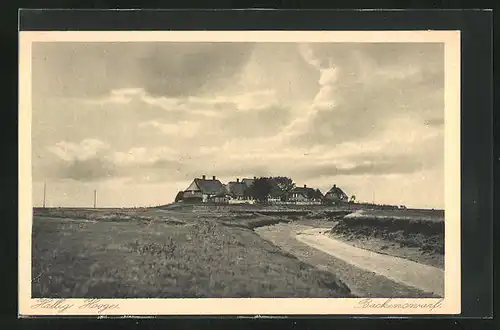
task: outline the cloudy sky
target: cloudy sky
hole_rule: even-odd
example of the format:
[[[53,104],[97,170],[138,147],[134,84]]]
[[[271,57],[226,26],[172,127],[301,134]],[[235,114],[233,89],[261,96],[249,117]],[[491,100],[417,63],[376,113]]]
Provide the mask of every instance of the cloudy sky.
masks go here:
[[[92,206],[93,190],[97,189],[99,206],[143,206],[170,203],[178,191],[186,188],[194,177],[214,175],[224,181],[246,177],[276,175],[291,176],[298,185],[306,184],[326,192],[334,183],[359,200],[401,204],[414,207],[444,207],[444,50],[442,43],[400,43],[371,44],[365,43],[184,43],[162,42],[104,43],[40,42],[32,46],[32,91],[33,189],[34,205],[42,205],[43,183],[47,181],[47,206]]]

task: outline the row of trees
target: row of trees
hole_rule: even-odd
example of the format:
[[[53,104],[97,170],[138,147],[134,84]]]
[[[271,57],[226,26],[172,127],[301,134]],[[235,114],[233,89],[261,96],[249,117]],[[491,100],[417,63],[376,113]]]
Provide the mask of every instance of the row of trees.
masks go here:
[[[261,177],[255,180],[252,186],[247,189],[245,193],[246,193],[247,197],[251,197],[256,200],[263,202],[268,200],[268,196],[277,197],[284,197],[288,193],[292,191],[296,186],[292,179],[288,177],[280,176],[275,177]],[[323,197],[323,195],[319,189],[314,190],[312,189],[307,191],[308,196],[306,197],[313,199],[319,199]]]
[[[268,200],[268,196],[280,196],[288,192],[289,192],[295,188],[295,184],[291,178],[280,176],[275,177],[263,177],[257,178],[249,188],[245,192],[246,197],[250,197],[258,201],[263,202]]]

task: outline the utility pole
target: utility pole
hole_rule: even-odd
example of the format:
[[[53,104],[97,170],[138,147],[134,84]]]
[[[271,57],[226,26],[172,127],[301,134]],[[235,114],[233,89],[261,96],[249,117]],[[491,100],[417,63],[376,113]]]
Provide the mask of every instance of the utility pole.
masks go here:
[[[43,203],[43,208],[46,208],[46,182],[44,182],[44,188]]]
[[[96,208],[96,196],[97,198],[96,188],[94,191],[94,208]]]

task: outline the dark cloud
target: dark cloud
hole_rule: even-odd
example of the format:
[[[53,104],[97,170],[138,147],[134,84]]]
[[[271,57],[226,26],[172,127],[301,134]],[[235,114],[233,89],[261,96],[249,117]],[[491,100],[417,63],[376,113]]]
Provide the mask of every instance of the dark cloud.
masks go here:
[[[149,176],[154,177],[154,175],[164,173],[163,177],[172,179],[179,176],[175,172],[181,172],[184,165],[182,160],[174,160],[163,157],[151,162],[143,162],[139,159],[137,162],[127,163],[121,163],[113,160],[110,150],[99,152],[91,157],[84,159],[79,159],[75,157],[70,160],[64,160],[52,155],[45,154],[43,158],[37,159],[36,164],[32,166],[34,178],[65,179],[70,179],[82,182],[93,182],[125,177],[130,178],[139,178],[143,176]]]
[[[132,66],[132,61],[124,55],[128,53],[125,48],[115,43],[104,44],[96,43],[86,43],[41,42],[32,44],[32,75],[34,98],[38,95],[47,95],[61,97],[92,97],[106,95],[111,88],[126,87],[133,87],[135,82],[131,74]]]
[[[70,162],[59,162],[58,165],[54,169],[52,176],[59,179],[71,179],[84,182],[95,181],[112,178],[116,176],[116,167],[112,164],[104,160],[97,158],[93,158],[85,160],[78,160],[76,159]]]
[[[314,178],[324,176],[353,175],[364,175],[405,174],[417,172],[423,168],[423,164],[418,158],[407,156],[399,156],[397,157],[379,157],[373,158],[369,157],[365,157],[366,159],[370,158],[370,161],[362,162],[358,162],[358,164],[348,168],[340,168],[334,165],[322,164],[319,165],[311,164],[311,167],[306,170],[303,176],[309,178]]]
[[[116,43],[76,43],[66,42],[64,43],[34,43],[32,55],[33,89],[37,94],[68,97],[92,97],[106,95],[111,89],[143,87],[151,94],[171,96],[192,95],[205,90],[211,90],[220,86],[236,75],[252,53],[253,43],[171,43],[167,42],[137,43],[130,42]]]
[[[252,53],[253,44],[243,43],[197,43],[193,44],[181,44],[155,45],[140,59],[139,64],[140,71],[144,73],[141,77],[141,84],[151,95],[184,96],[192,95],[226,85],[232,80],[236,80],[235,76],[246,62]]]

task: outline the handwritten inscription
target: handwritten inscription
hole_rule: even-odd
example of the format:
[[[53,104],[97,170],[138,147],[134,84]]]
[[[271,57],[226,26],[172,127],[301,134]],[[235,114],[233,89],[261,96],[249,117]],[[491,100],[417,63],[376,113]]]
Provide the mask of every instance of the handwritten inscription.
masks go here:
[[[37,303],[31,306],[32,309],[46,309],[55,310],[59,313],[62,313],[70,309],[75,305],[67,302],[67,299],[37,299]]]
[[[442,306],[443,298],[434,303],[429,303],[407,302],[395,302],[390,298],[382,302],[376,302],[369,298],[363,299],[358,302],[355,308],[371,308],[380,309],[384,308],[393,309],[426,309],[432,311],[441,307]]]
[[[101,313],[107,310],[115,309],[119,308],[119,304],[112,304],[102,303],[100,299],[85,299],[84,304],[79,306],[80,309],[86,308],[96,310],[100,313]]]
[[[30,306],[33,309],[41,309],[54,310],[58,313],[70,312],[75,309],[91,311],[100,314],[113,309],[119,309],[119,304],[106,303],[99,299],[84,299],[83,301],[76,303],[66,299],[56,299],[45,298],[41,299],[36,299],[36,303]],[[373,309],[380,309],[384,308],[389,309],[425,309],[431,311],[441,308],[442,306],[443,298],[434,303],[404,302],[395,302],[393,299],[389,298],[381,302],[368,298],[357,302],[354,308]]]
[[[102,313],[109,310],[118,309],[120,304],[115,304],[105,303],[100,299],[84,299],[83,302],[75,303],[70,302],[68,299],[56,299],[44,298],[42,299],[37,299],[35,304],[30,307],[33,309],[43,309],[54,310],[58,313],[69,312],[73,309],[85,309],[99,313]]]

